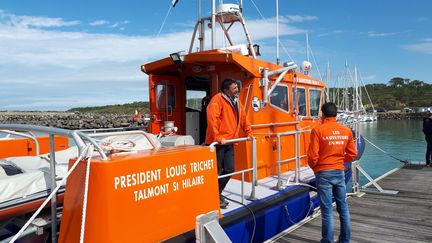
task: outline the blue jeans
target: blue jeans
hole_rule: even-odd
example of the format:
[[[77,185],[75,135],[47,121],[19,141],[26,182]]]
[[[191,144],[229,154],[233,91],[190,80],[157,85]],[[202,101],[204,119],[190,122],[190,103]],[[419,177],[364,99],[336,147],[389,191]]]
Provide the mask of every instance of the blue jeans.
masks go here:
[[[348,205],[346,201],[346,189],[344,171],[340,170],[329,170],[325,171],[321,171],[316,174],[316,182],[318,195],[322,216],[322,238],[321,242],[326,243],[333,242],[334,228],[332,200],[333,196],[336,202],[336,205],[340,220],[340,229],[339,242],[349,242],[350,238],[350,218]]]

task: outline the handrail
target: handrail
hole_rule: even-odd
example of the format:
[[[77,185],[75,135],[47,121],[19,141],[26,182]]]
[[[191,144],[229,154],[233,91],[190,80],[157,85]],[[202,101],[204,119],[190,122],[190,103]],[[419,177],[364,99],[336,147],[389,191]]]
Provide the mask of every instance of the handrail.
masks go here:
[[[103,131],[105,132],[120,131],[124,131],[124,128],[98,128],[94,129],[81,129],[76,131],[87,133],[99,133]]]
[[[36,155],[39,156],[40,154],[40,149],[39,142],[35,137],[33,134],[27,134],[15,131],[7,130],[0,130],[0,132],[1,132],[13,135],[27,138],[31,139],[35,142],[36,150]]]
[[[283,122],[271,123],[257,124],[251,125],[251,128],[255,128],[268,127],[276,126],[291,125],[295,125],[300,123],[299,121],[295,121],[293,122]]]
[[[229,177],[234,175],[241,174],[242,178],[241,185],[241,203],[245,202],[244,201],[244,173],[252,171],[253,173],[254,168],[249,168],[240,171],[236,171],[232,173],[226,174],[219,176],[218,175],[218,179],[223,179],[221,178]],[[254,185],[253,186],[254,188]]]
[[[242,176],[242,199],[243,201],[244,192],[243,192],[244,174],[245,172],[252,171],[252,184],[251,195],[249,196],[249,200],[256,200],[255,192],[255,188],[257,185],[257,159],[256,138],[252,136],[252,168],[247,169],[229,174],[220,176],[217,178],[222,178],[227,177],[231,175],[241,174]],[[223,145],[228,145],[234,143],[246,141],[248,141],[251,139],[248,137],[244,137],[242,138],[238,138],[234,139],[226,140],[226,143]],[[221,143],[215,141],[209,145],[211,153],[212,152],[214,152],[215,146]]]
[[[244,138],[239,138],[226,140],[226,143],[224,144],[223,145],[230,145],[231,144],[239,142],[247,141],[250,139],[247,137],[242,137]],[[223,144],[220,144],[220,143],[216,141],[214,142],[209,145],[211,152],[213,152],[216,145],[221,145]]]
[[[95,146],[101,156],[103,160],[108,160],[108,159],[101,147],[92,139],[86,134],[82,132],[77,131],[50,127],[46,127],[33,125],[15,124],[0,124],[0,130],[11,130],[28,131],[32,131],[44,133],[51,135],[57,135],[66,136],[72,138],[78,147],[80,154],[86,146],[84,140],[88,141]]]
[[[275,70],[271,71],[267,68],[262,69],[262,75],[263,79],[261,87],[263,88],[263,106],[266,106],[267,103],[269,98],[276,87],[282,80],[289,71],[294,70],[297,68],[297,64],[293,62],[289,62],[285,67]],[[271,87],[269,87],[270,83],[269,77],[278,74],[280,75],[272,85],[271,83]]]
[[[295,160],[296,164],[295,169],[295,182],[299,184],[300,178],[300,159],[306,157],[305,155],[301,155],[300,152],[300,145],[299,141],[300,141],[299,135],[302,133],[311,132],[311,130],[299,130],[297,131],[284,132],[278,133],[276,134],[277,138],[277,156],[278,162],[277,160],[278,166],[278,179],[276,187],[278,190],[282,189],[281,180],[281,164],[284,163],[294,160]],[[294,157],[285,160],[281,160],[281,137],[285,136],[289,136],[290,135],[294,135]]]
[[[150,142],[154,149],[155,148],[159,147],[154,143],[153,139],[149,137],[148,133],[145,132],[141,130],[133,130],[131,131],[124,131],[114,132],[110,132],[92,133],[87,135],[92,138],[96,137],[111,136],[125,135],[136,134],[142,135]]]

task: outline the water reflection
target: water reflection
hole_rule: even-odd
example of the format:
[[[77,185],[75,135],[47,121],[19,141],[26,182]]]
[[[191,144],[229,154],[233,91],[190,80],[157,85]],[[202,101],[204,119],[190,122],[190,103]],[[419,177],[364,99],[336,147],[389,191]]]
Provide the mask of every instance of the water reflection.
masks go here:
[[[381,121],[370,123],[362,123],[361,127],[363,135],[373,143],[388,153],[398,158],[413,161],[424,161],[425,143],[424,136],[422,132],[422,120],[393,120],[385,121],[381,120]],[[378,177],[383,174],[392,169],[402,166],[402,163],[390,157],[367,143],[363,157],[360,161],[362,167],[374,178]],[[362,184],[366,182],[366,178],[362,178]]]

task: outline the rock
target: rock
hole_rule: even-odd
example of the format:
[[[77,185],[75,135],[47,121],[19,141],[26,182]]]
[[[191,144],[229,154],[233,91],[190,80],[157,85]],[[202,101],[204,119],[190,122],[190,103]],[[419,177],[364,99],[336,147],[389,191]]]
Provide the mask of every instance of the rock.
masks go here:
[[[0,124],[27,124],[44,126],[48,126],[67,129],[87,129],[104,128],[127,127],[132,126],[132,115],[116,114],[97,114],[74,112],[75,113],[67,112],[0,112]]]

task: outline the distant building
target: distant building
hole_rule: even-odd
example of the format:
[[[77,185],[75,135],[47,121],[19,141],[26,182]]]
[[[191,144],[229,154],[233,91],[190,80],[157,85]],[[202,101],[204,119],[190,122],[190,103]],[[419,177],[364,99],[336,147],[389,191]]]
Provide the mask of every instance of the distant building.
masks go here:
[[[402,112],[407,113],[412,113],[413,111],[413,109],[408,107],[406,107],[402,109]]]

